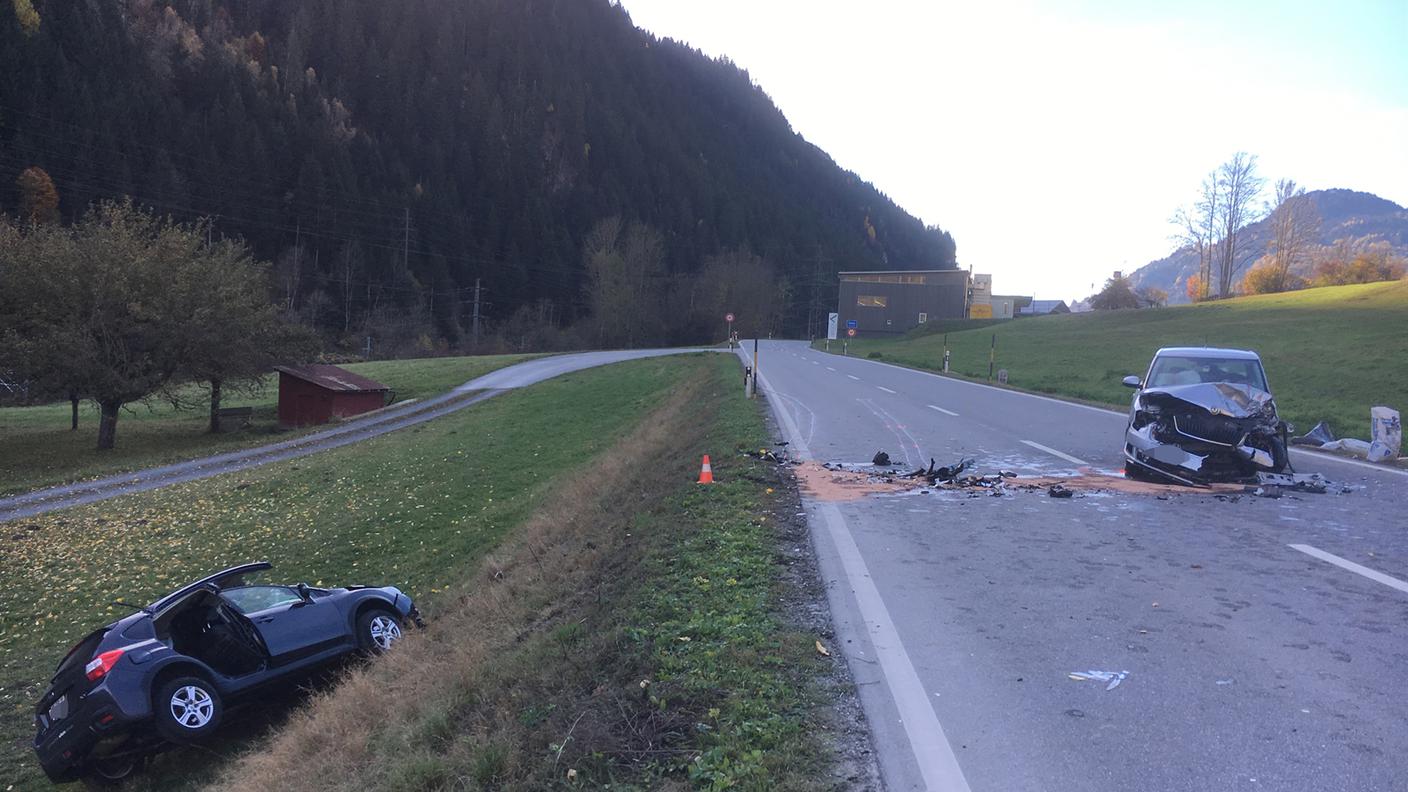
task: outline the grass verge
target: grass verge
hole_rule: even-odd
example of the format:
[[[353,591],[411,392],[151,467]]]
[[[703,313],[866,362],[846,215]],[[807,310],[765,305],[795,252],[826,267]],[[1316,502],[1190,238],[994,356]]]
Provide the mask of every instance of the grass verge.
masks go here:
[[[246,396],[228,396],[222,400],[224,407],[254,407],[251,425],[242,431],[213,435],[208,433],[208,413],[202,410],[178,410],[163,401],[131,405],[119,418],[117,447],[104,453],[96,450],[97,412],[90,402],[81,403],[79,429],[72,430],[69,403],[0,408],[0,497],[46,486],[174,462],[265,443],[315,429],[283,430],[277,425],[277,379],[269,376],[259,390]],[[493,356],[414,359],[350,364],[344,367],[387,384],[395,390],[397,399],[423,398],[442,393],[486,373],[537,356],[533,355],[501,355]],[[187,398],[198,401],[209,396],[200,386],[189,386]]]
[[[827,715],[808,680],[829,663],[813,653],[814,636],[788,625],[779,610],[778,532],[769,513],[776,500],[777,469],[733,452],[766,441],[757,406],[738,397],[736,361],[718,356],[695,360],[693,372],[656,403],[632,432],[594,459],[589,469],[560,482],[531,518],[484,561],[472,577],[441,595],[433,624],[382,661],[353,669],[338,688],[316,696],[277,736],[223,773],[219,789],[317,788],[329,790],[540,789],[602,788],[813,789],[831,787],[828,750],[817,737]],[[703,452],[713,452],[717,484],[705,488],[692,483]]]
[[[994,369],[1006,369],[1013,387],[1120,407],[1127,406],[1130,392],[1119,384],[1126,374],[1143,375],[1155,350],[1165,346],[1217,346],[1256,349],[1262,356],[1282,414],[1302,431],[1325,419],[1340,436],[1367,437],[1369,408],[1380,403],[1408,411],[1408,369],[1400,362],[1408,356],[1408,280],[1385,283],[1323,288],[1153,310],[1121,311],[1028,318],[948,334],[952,372],[967,378],[987,380],[990,348],[996,338]],[[943,334],[931,333],[892,340],[855,340],[850,345],[850,354],[932,371],[942,367]]]

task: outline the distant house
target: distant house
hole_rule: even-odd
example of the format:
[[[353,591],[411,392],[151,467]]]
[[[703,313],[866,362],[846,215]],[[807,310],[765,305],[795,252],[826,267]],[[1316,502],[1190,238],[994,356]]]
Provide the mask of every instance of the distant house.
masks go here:
[[[1009,319],[1021,314],[1032,303],[1032,297],[1017,295],[993,295],[990,299],[992,306],[992,318]]]
[[[1086,313],[1092,311],[1089,300],[1080,300],[1072,303],[1070,307],[1070,313]]]
[[[1022,309],[1021,314],[1029,316],[1072,313],[1072,309],[1068,307],[1064,301],[1060,300],[1037,300],[1033,299],[1028,307]]]
[[[275,366],[280,375],[279,384],[278,417],[283,426],[300,426],[326,423],[336,417],[349,417],[384,407],[392,390],[387,386],[334,365],[318,364],[296,366]]]

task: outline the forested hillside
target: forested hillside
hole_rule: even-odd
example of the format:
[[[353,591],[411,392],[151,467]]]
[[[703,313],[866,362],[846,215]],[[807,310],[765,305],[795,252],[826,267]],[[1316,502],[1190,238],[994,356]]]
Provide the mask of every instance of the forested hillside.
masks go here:
[[[482,280],[486,327],[556,327],[584,321],[593,310],[585,247],[603,219],[619,218],[619,244],[659,248],[660,267],[635,272],[658,286],[637,291],[650,305],[613,305],[621,313],[664,310],[660,294],[685,303],[668,306],[680,320],[651,323],[633,343],[699,340],[714,330],[698,311],[728,297],[694,295],[694,277],[712,257],[717,272],[756,262],[774,274],[773,329],[801,333],[840,269],[954,267],[954,239],[923,224],[795,133],[765,93],[740,68],[636,29],[623,9],[603,0],[18,0],[0,5],[0,211],[16,215],[23,197],[18,174],[36,165],[52,177],[63,222],[73,221],[96,198],[123,196],[180,220],[210,215],[214,234],[244,237],[257,257],[275,262],[275,299],[336,342],[353,347],[364,335],[463,346],[471,330],[475,280]]]

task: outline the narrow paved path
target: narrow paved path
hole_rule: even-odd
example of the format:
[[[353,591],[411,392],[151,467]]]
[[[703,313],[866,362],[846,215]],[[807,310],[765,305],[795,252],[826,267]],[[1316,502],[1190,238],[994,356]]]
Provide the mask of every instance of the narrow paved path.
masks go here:
[[[395,406],[333,428],[286,441],[82,482],[42,489],[0,500],[0,523],[61,509],[296,458],[358,442],[453,413],[507,391],[531,385],[570,372],[635,359],[714,350],[702,349],[654,349],[578,353],[540,358],[499,369],[455,388],[451,392],[425,400]]]
[[[1308,453],[1295,454],[1295,468],[1355,486],[1350,494],[1215,497],[1197,490],[1167,498],[1107,492],[1054,500],[1041,491],[1002,495],[935,490],[834,503],[804,497],[839,635],[873,731],[883,775],[890,790],[1337,790],[1408,789],[1408,529],[1408,480],[1401,471]],[[818,460],[866,463],[881,449],[904,467],[976,458],[979,472],[1061,475],[1120,468],[1124,414],[810,350],[804,342],[762,342],[762,390],[797,453]],[[1070,677],[1084,671],[1128,672],[1118,686]]]

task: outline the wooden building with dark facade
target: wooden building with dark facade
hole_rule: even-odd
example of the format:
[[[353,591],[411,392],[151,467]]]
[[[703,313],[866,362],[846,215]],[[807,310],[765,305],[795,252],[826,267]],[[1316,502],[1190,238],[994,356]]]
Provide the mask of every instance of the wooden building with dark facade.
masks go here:
[[[349,417],[384,407],[392,390],[387,386],[334,365],[320,364],[310,364],[297,366],[275,366],[280,375],[279,386],[278,413],[280,424],[287,426],[302,426],[326,423],[334,418]]]
[[[969,297],[969,272],[959,269],[935,270],[843,272],[837,274],[840,278],[838,305],[840,337],[846,337],[848,328],[854,328],[860,338],[901,334],[920,324],[939,319],[961,319],[966,317]]]

